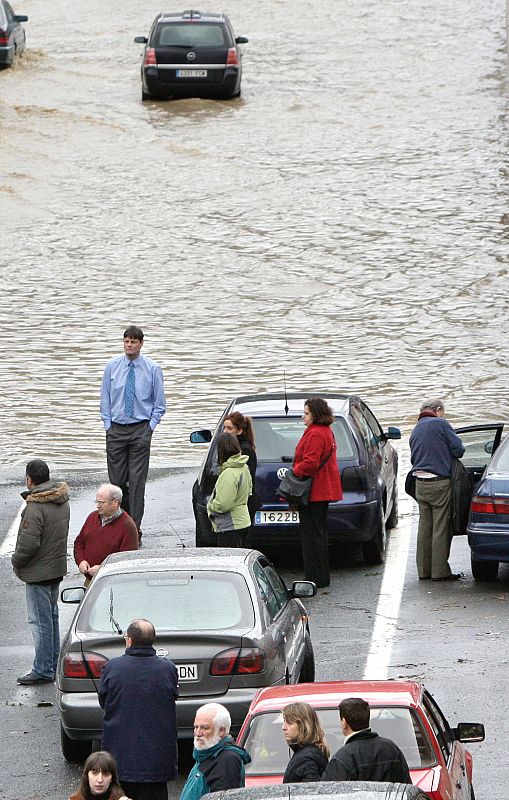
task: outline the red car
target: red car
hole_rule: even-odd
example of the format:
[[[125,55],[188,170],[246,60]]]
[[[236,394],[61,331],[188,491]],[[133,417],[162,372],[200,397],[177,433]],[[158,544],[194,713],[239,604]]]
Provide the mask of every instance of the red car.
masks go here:
[[[250,753],[252,760],[246,768],[246,786],[281,783],[291,752],[283,737],[281,710],[287,703],[306,702],[315,708],[321,720],[332,755],[343,745],[343,738],[339,724],[338,705],[345,697],[360,696],[369,703],[371,710],[371,728],[379,734],[394,741],[403,751],[409,766],[413,783],[435,800],[476,800],[472,784],[472,756],[461,742],[476,742],[484,740],[484,725],[477,723],[459,723],[455,729],[451,727],[434,699],[420,682],[395,680],[391,681],[340,681],[281,686],[263,689],[255,696],[239,734],[238,743]]]

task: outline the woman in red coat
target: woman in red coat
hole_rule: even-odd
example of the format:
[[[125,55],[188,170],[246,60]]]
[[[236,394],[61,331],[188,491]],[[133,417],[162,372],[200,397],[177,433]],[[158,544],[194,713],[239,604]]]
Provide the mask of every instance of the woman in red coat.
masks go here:
[[[323,398],[311,398],[306,401],[302,418],[306,429],[295,450],[293,469],[296,476],[300,478],[314,476],[308,506],[299,506],[300,532],[305,578],[315,582],[318,587],[327,587],[330,583],[329,554],[327,528],[328,503],[342,499],[342,491],[337,461],[336,442],[331,428],[334,418],[332,410]]]

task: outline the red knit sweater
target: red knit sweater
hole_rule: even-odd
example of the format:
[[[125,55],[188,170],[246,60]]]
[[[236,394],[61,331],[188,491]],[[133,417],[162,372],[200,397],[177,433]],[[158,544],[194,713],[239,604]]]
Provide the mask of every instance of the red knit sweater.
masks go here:
[[[100,564],[109,554],[138,549],[138,534],[136,526],[132,518],[123,510],[121,516],[103,527],[98,512],[92,512],[87,518],[74,543],[74,555],[77,566],[85,559],[92,566]]]

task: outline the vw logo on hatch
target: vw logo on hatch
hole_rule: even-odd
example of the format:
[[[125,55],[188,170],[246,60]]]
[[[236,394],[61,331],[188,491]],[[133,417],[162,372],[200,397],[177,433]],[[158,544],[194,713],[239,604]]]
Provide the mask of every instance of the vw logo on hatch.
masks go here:
[[[169,654],[167,650],[163,648],[159,647],[161,648],[157,648],[156,653],[157,656],[161,658],[167,658]]]
[[[187,60],[190,61],[195,61],[196,57],[196,53],[193,51],[191,51],[187,53]]]
[[[277,470],[277,477],[281,480],[283,479],[288,471],[288,468],[284,467],[283,467]]]

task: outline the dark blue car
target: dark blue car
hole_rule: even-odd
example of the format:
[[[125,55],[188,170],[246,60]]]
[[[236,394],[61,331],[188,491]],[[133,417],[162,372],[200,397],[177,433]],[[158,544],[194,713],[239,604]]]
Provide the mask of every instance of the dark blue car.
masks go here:
[[[509,563],[509,436],[501,442],[504,425],[501,422],[457,430],[466,448],[462,461],[478,480],[473,493],[467,530],[469,543],[471,550],[471,566],[474,579],[480,581],[496,580],[500,562]]]
[[[352,395],[310,392],[286,394],[281,393],[237,397],[226,408],[213,435],[208,429],[191,433],[191,443],[212,442],[193,489],[193,506],[196,523],[196,543],[197,547],[217,545],[207,515],[206,506],[218,475],[216,440],[222,431],[224,418],[234,410],[252,418],[255,432],[257,460],[256,489],[263,503],[261,509],[256,512],[249,540],[250,546],[264,551],[265,547],[298,540],[298,512],[292,511],[277,496],[276,491],[283,476],[292,463],[295,447],[304,430],[301,418],[305,400],[311,396],[322,396],[333,409],[335,417],[333,429],[336,438],[343,491],[343,500],[330,504],[328,522],[330,544],[361,542],[365,562],[381,563],[385,556],[386,528],[396,527],[398,519],[398,495],[397,485],[398,457],[389,440],[402,438],[399,429],[391,426],[385,432],[362,398]]]
[[[25,49],[25,32],[21,23],[27,21],[29,17],[20,14],[16,15],[8,0],[0,0],[0,67],[13,65],[19,55],[20,56]]]

